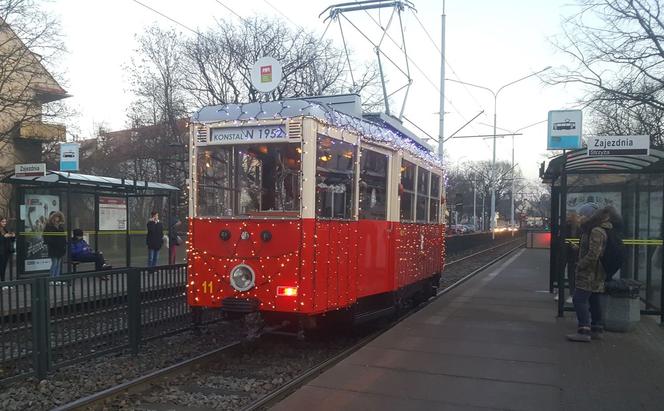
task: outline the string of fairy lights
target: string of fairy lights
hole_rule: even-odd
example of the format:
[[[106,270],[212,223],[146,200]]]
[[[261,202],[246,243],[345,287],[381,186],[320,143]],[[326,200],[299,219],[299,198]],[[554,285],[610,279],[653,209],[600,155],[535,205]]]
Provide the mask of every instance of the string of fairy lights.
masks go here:
[[[355,206],[350,221],[328,220],[311,220],[273,216],[241,220],[221,221],[214,217],[193,219],[190,223],[190,239],[205,237],[199,248],[188,242],[190,281],[188,285],[189,300],[197,304],[221,306],[223,298],[237,296],[259,300],[259,309],[275,311],[332,310],[346,307],[357,298],[355,285],[368,281],[365,276],[372,274],[358,270],[361,238],[357,224],[358,210]],[[211,127],[257,127],[277,124],[302,127],[305,119],[313,119],[322,135],[336,135],[330,143],[351,143],[354,151],[345,157],[353,161],[356,170],[360,160],[359,141],[366,141],[399,152],[405,152],[433,168],[442,169],[442,163],[431,150],[382,124],[361,119],[332,109],[326,105],[304,100],[289,100],[263,103],[233,104],[203,108],[193,116],[191,163],[191,189],[197,190],[196,148],[209,142]],[[397,283],[403,285],[425,278],[423,267],[436,268],[446,250],[440,224],[399,224],[394,235]],[[249,263],[257,273],[255,287],[242,293],[235,291],[230,283],[229,273],[236,265]],[[288,248],[277,238],[267,245],[260,243],[260,232],[267,227],[279,235],[296,239]],[[296,298],[275,298],[274,288],[284,284],[297,284],[300,289]],[[217,235],[221,229],[230,229],[235,232],[233,247],[218,244]],[[201,285],[202,281],[215,281],[214,292],[207,295],[208,301],[202,301]],[[301,154],[306,154],[310,144],[319,145],[301,138]],[[302,174],[299,187],[301,200],[307,177]],[[249,232],[249,241],[240,239],[238,233]],[[354,173],[355,183],[352,195],[356,196],[358,174]],[[302,202],[302,214],[308,213],[306,204]],[[197,194],[193,191],[189,201],[195,201]],[[316,178],[321,178],[320,171],[316,167]],[[244,243],[242,250],[238,250],[239,243]],[[329,282],[338,282],[333,287]]]

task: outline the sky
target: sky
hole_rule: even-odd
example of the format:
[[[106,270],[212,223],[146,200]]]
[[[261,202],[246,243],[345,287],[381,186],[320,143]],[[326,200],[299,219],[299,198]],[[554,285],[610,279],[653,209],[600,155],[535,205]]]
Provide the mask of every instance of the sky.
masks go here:
[[[55,0],[48,4],[49,10],[60,20],[67,50],[58,67],[65,73],[64,86],[71,95],[69,102],[79,114],[72,122],[69,129],[83,138],[91,137],[100,123],[113,130],[125,128],[127,108],[132,99],[127,71],[136,47],[136,36],[151,24],[174,28],[189,36],[187,30],[132,0],[96,1],[72,0]],[[549,66],[558,67],[568,63],[550,41],[561,32],[561,19],[577,10],[572,0],[447,0],[445,4],[446,24],[446,78],[480,85],[493,90]],[[409,54],[412,83],[403,116],[437,139],[439,126],[441,18],[443,0],[411,0],[417,11],[407,10],[403,14],[406,48]],[[338,21],[329,26],[319,14],[329,6],[342,1],[316,0],[191,0],[187,2],[172,0],[139,0],[144,4],[193,29],[203,31],[223,19],[234,21],[257,14],[283,19],[287,24],[305,28],[333,40],[338,47],[343,47]],[[513,131],[547,119],[547,111],[573,108],[582,94],[580,90],[546,85],[535,76],[505,88],[497,99],[497,127]],[[457,135],[492,134],[493,96],[487,91],[450,81],[445,81],[444,136],[448,136],[480,112],[485,112]],[[523,135],[515,137],[515,161],[526,177],[537,178],[539,165],[546,157],[546,122],[523,130]],[[492,139],[474,138],[452,138],[443,145],[451,168],[472,160],[490,160],[492,156]],[[344,34],[357,63],[374,61],[373,46],[350,25],[342,20]],[[365,12],[354,12],[346,16],[376,42],[379,28]],[[497,139],[496,160],[511,161],[511,138]],[[394,66],[383,61],[391,88],[399,88],[405,81]],[[385,38],[386,53],[405,70],[404,56]],[[389,19],[390,10],[371,11],[372,18],[385,25]],[[392,111],[401,111],[403,93],[395,95]],[[401,34],[394,22],[388,34],[399,43]]]

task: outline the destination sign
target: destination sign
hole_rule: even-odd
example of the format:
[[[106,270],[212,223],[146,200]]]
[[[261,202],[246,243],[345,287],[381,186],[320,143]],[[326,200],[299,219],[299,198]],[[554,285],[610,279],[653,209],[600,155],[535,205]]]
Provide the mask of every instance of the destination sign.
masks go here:
[[[269,125],[271,126],[248,127],[214,128],[210,130],[210,135],[209,144],[233,144],[242,143],[261,142],[280,141],[287,140],[287,135],[285,125]]]
[[[650,137],[646,135],[637,135],[633,136],[598,136],[588,137],[587,142],[587,152],[588,156],[612,156],[635,155],[649,155],[650,141]]]

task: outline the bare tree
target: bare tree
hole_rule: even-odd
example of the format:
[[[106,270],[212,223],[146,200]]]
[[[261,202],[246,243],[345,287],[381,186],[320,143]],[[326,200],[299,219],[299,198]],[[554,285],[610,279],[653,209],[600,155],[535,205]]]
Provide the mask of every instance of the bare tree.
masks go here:
[[[301,29],[293,30],[281,20],[253,17],[236,24],[221,20],[218,26],[186,42],[185,51],[188,62],[185,86],[199,105],[218,104],[274,100],[286,98],[367,91],[364,96],[370,103],[377,90],[377,71],[371,64],[364,69],[354,88],[344,80],[345,55],[343,50],[335,47],[331,40],[322,40],[313,33]],[[252,86],[250,72],[254,63],[262,56],[272,56],[283,64],[282,81],[275,90],[267,94],[261,93]]]
[[[496,163],[496,172],[492,181],[492,165],[490,161],[472,161],[459,164],[457,167],[447,171],[446,193],[448,206],[460,212],[460,221],[468,221],[472,215],[473,192],[475,192],[477,202],[476,207],[477,216],[481,216],[489,213],[490,201],[492,187],[496,188],[496,209],[503,218],[508,220],[511,211],[510,198],[512,186],[512,168],[510,163],[502,161]],[[516,168],[514,175],[517,181],[516,188],[517,192],[521,190],[521,172]],[[481,206],[482,202],[485,198],[483,211]],[[495,185],[491,182],[495,181]]]
[[[53,73],[55,62],[64,49],[57,20],[40,7],[40,2],[33,0],[0,0],[0,174],[10,173],[17,161],[41,161],[42,156],[40,140],[19,139],[22,130],[28,130],[27,124],[55,118],[62,118],[66,111],[66,106],[57,101],[67,95],[60,85],[58,75]],[[0,213],[7,215],[7,205],[11,202],[12,190],[0,184]]]
[[[657,136],[654,142],[661,143],[661,130],[651,130],[651,123],[661,118],[664,111],[664,24],[661,0],[579,0],[579,12],[563,21],[563,33],[554,43],[570,59],[571,64],[554,73],[549,81],[555,84],[581,84],[587,92],[582,102],[594,110],[595,124],[599,132],[608,131],[640,130]]]

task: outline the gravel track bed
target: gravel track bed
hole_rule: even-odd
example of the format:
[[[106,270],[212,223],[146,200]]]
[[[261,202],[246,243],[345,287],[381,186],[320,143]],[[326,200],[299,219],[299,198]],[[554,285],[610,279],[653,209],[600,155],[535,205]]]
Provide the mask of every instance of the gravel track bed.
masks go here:
[[[213,364],[205,371],[179,376],[143,396],[122,396],[105,409],[166,409],[162,407],[151,408],[148,403],[157,404],[161,402],[182,406],[186,405],[217,409],[237,409],[255,400],[294,378],[306,370],[352,345],[360,336],[342,335],[326,340],[295,343],[292,337],[281,338],[269,337],[247,346],[240,357],[228,358],[224,361]],[[241,325],[236,323],[219,322],[203,326],[201,336],[189,331],[145,343],[137,356],[132,356],[128,350],[99,357],[54,371],[47,380],[40,381],[32,377],[0,387],[0,402],[2,410],[46,410],[111,387],[235,341],[244,335]],[[447,267],[441,279],[441,290],[517,245],[510,237],[498,248]],[[447,257],[449,262],[494,246],[493,244],[475,247]]]
[[[108,409],[133,410],[172,410],[196,408],[196,407],[219,410],[237,410],[259,399],[313,367],[321,363],[355,344],[362,335],[346,333],[312,341],[296,342],[293,337],[268,335],[253,343],[244,345],[239,355],[235,353],[223,356],[206,367],[192,372],[184,373],[160,382],[148,391],[134,394],[126,394],[116,399],[108,405]]]
[[[204,353],[212,349],[235,341],[243,335],[241,328],[232,323],[220,322],[203,326],[201,336],[189,331],[145,343],[136,357],[127,351],[95,358],[88,361],[59,369],[52,373],[49,379],[40,381],[33,377],[0,388],[0,409],[5,410],[47,410],[141,376],[147,373]]]

